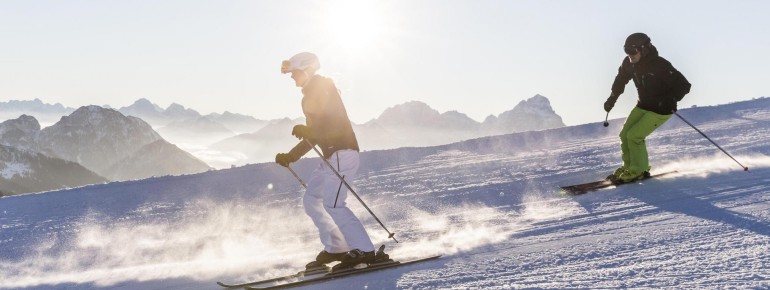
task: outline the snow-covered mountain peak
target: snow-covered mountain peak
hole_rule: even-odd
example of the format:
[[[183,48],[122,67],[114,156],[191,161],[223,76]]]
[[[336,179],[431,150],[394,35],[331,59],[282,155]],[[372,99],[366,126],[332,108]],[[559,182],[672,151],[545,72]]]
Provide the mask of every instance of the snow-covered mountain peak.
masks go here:
[[[182,105],[175,102],[171,104],[166,108],[166,111],[171,110],[186,110],[186,108]]]
[[[85,106],[78,109],[70,115],[64,117],[57,123],[42,130],[39,135],[38,141],[39,145],[48,148],[61,158],[77,162],[98,173],[102,172],[109,164],[125,157],[125,154],[131,154],[143,146],[158,140],[162,138],[147,123],[136,117],[127,117],[117,111],[96,106]]]
[[[136,101],[131,105],[125,108],[128,109],[143,112],[162,112],[163,110],[162,108],[149,101],[149,100],[145,98],[141,98]]]
[[[545,117],[550,117],[556,114],[551,105],[549,99],[541,95],[538,94],[528,99],[520,101],[514,108],[511,112],[514,113],[530,113]]]
[[[492,133],[503,134],[513,132],[548,129],[561,127],[565,126],[560,116],[552,109],[549,99],[544,96],[538,94],[528,99],[520,101],[513,109],[502,113],[498,116],[488,116],[482,125],[485,130]]]
[[[23,115],[18,118],[13,119],[0,123],[0,144],[26,150],[30,150],[35,148],[35,139],[40,130],[41,127],[38,121],[33,116]]]
[[[411,101],[406,103],[394,106],[387,109],[381,114],[377,120],[377,123],[388,126],[399,125],[431,125],[437,122],[441,114],[436,110],[425,103],[418,101]]]
[[[163,113],[169,117],[176,120],[183,119],[188,119],[199,118],[201,115],[196,111],[192,109],[186,108],[182,105],[175,103],[171,103]]]
[[[97,128],[104,127],[110,127],[128,125],[134,124],[138,126],[145,126],[150,127],[143,121],[134,117],[127,117],[113,109],[109,109],[94,105],[81,107],[71,114],[62,118],[56,125],[63,126],[73,126]]]
[[[17,129],[27,134],[37,133],[41,128],[40,124],[35,117],[27,115],[21,115],[19,118],[15,119],[8,120],[4,122],[0,123],[0,135],[1,135],[10,130]]]

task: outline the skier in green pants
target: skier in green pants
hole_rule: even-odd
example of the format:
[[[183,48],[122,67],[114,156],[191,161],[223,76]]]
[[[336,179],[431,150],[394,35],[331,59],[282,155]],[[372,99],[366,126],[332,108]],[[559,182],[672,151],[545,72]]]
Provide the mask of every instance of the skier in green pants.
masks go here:
[[[659,56],[657,49],[652,45],[649,37],[643,33],[634,33],[627,37],[624,46],[624,50],[627,56],[623,60],[613,84],[610,95],[604,105],[605,111],[609,113],[620,95],[624,92],[625,87],[632,78],[638,92],[638,101],[636,106],[630,113],[625,122],[620,134],[623,165],[606,178],[616,183],[623,183],[632,182],[648,176],[650,168],[645,138],[670,118],[677,108],[677,104],[690,90],[691,85],[683,75],[672,66],[670,62]]]

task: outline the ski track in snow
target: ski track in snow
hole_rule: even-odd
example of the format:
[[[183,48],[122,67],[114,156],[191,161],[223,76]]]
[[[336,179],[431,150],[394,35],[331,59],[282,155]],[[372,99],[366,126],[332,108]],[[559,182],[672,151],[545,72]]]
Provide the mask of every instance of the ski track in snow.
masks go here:
[[[647,140],[654,171],[679,170],[678,174],[570,198],[558,194],[558,186],[594,180],[612,171],[619,164],[617,132],[622,124],[614,121],[606,134],[584,126],[571,129],[586,131],[587,138],[566,137],[560,141],[555,130],[547,140],[526,139],[516,148],[498,140],[507,136],[477,140],[484,148],[470,149],[457,144],[412,150],[404,161],[380,160],[363,165],[359,176],[352,185],[401,243],[395,244],[352,196],[347,202],[363,220],[376,244],[386,244],[391,257],[404,260],[438,254],[445,255],[439,260],[297,288],[302,289],[396,289],[633,288],[701,289],[720,288],[770,288],[770,143],[770,109],[742,109],[712,120],[700,116],[693,123],[752,170],[749,174],[675,116]],[[0,199],[0,289],[218,289],[214,281],[241,281],[289,274],[300,268],[320,250],[312,225],[302,212],[299,186],[292,176],[277,166],[264,164],[187,176],[155,178]],[[304,160],[295,166],[300,176],[308,176],[318,160]]]

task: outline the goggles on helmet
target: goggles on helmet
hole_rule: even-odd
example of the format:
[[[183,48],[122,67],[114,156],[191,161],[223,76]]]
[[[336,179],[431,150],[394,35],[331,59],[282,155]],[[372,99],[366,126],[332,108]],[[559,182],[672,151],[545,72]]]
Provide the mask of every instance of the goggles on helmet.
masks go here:
[[[624,52],[628,55],[635,55],[640,52],[641,48],[645,45],[628,45],[624,46]]]
[[[291,62],[288,60],[283,60],[281,66],[281,73],[284,74],[289,73],[291,70]]]

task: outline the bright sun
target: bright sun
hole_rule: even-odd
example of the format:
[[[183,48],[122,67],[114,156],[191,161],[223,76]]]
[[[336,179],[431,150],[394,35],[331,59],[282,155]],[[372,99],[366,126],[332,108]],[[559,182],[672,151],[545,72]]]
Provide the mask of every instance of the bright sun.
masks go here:
[[[326,25],[324,31],[335,50],[345,54],[348,58],[358,58],[368,53],[381,49],[390,28],[386,18],[387,8],[382,6],[383,1],[365,0],[351,0],[349,1],[336,1],[326,6],[327,12],[323,15]]]

